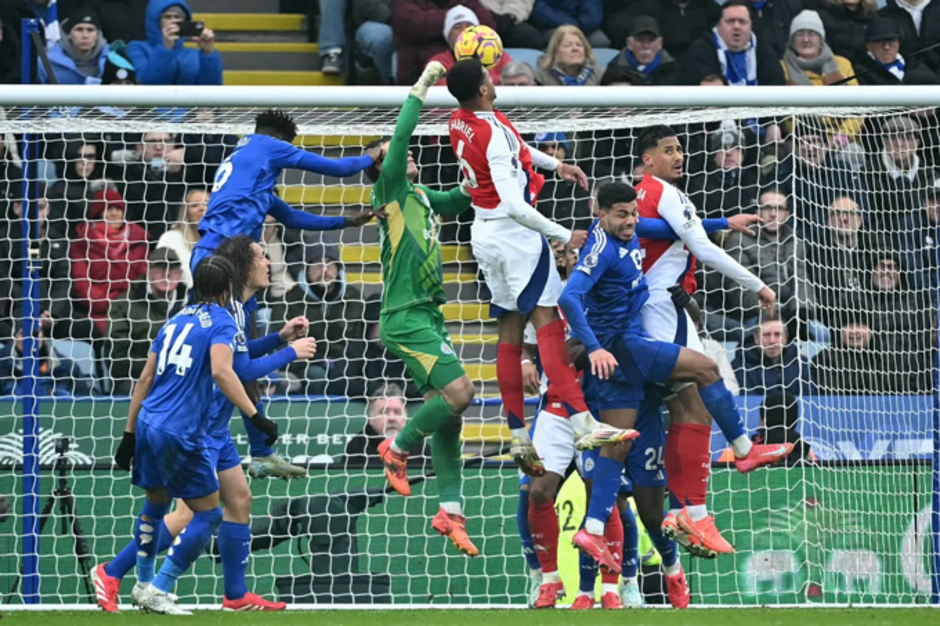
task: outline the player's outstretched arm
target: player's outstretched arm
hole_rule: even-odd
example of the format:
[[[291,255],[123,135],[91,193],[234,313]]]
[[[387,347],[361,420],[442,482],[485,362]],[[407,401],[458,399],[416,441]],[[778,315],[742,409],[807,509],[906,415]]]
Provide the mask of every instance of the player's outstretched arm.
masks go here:
[[[660,218],[645,218],[641,217],[638,221],[636,232],[637,236],[646,239],[657,239],[671,241],[677,241],[679,237],[669,224],[668,222]],[[711,218],[702,220],[702,225],[706,233],[710,233],[731,228],[730,220],[725,218]]]
[[[248,382],[257,380],[285,367],[295,360],[300,359],[311,359],[316,353],[316,338],[306,337],[295,341],[289,346],[271,355],[252,358],[249,353],[239,353],[233,356],[233,369],[242,382]]]
[[[533,161],[533,165],[538,168],[556,172],[562,179],[576,184],[586,191],[589,190],[588,178],[584,171],[576,165],[564,163],[552,156],[545,153],[530,145],[529,148]]]
[[[308,213],[302,210],[294,209],[283,200],[275,195],[274,200],[268,213],[287,228],[318,231],[344,229],[348,223],[347,218],[343,216],[321,216]]]
[[[451,216],[460,214],[469,209],[471,205],[471,200],[469,195],[466,191],[464,183],[445,192],[437,191],[428,188],[422,185],[418,185],[426,194],[431,205],[431,209],[440,216]]]
[[[374,150],[362,155],[350,157],[328,158],[281,141],[273,141],[272,148],[271,163],[282,168],[289,167],[340,178],[350,176],[360,172],[371,166],[378,157],[378,150]]]

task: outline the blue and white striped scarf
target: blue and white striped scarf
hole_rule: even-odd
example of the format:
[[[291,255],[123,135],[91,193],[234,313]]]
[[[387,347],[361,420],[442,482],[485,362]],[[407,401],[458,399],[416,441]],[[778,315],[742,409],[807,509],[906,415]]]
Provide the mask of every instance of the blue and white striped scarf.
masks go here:
[[[47,49],[58,43],[61,38],[61,32],[58,15],[57,4],[57,0],[50,0],[45,8],[38,7],[32,3],[30,4],[34,13],[39,20],[43,27],[45,32],[45,41]]]
[[[727,79],[730,86],[753,86],[758,84],[757,76],[756,37],[753,33],[748,47],[745,51],[736,52],[729,50],[726,44],[718,34],[717,27],[712,32],[722,73]]]

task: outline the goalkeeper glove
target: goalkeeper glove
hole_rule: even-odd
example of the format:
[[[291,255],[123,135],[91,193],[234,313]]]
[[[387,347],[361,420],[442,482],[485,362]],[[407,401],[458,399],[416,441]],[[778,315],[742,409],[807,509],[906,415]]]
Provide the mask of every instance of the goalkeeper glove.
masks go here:
[[[265,416],[263,412],[259,409],[254,415],[248,418],[256,428],[267,436],[266,445],[271,446],[276,442],[279,436],[279,429],[277,424]]]
[[[510,449],[510,454],[523,473],[532,476],[541,476],[545,473],[545,468],[534,447],[525,428],[511,430],[512,443]]]
[[[136,438],[135,433],[127,432],[123,432],[122,440],[114,456],[114,462],[120,468],[127,471],[131,470],[136,448]]]
[[[429,88],[437,83],[446,73],[446,68],[440,63],[436,61],[431,61],[425,68],[421,76],[412,88],[410,94],[424,102]]]

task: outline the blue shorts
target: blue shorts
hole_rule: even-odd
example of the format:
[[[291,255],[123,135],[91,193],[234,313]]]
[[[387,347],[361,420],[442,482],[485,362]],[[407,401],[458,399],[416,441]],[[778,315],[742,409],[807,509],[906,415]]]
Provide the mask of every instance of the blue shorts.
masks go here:
[[[220,437],[210,437],[208,441],[215,468],[218,473],[241,465],[241,458],[238,452],[237,448],[232,439],[230,433],[226,433]]]
[[[219,483],[216,475],[215,456],[209,447],[193,448],[189,444],[185,444],[175,435],[154,427],[144,422],[138,422],[136,434],[136,446],[132,477],[132,484],[145,489],[164,489],[171,498],[193,499],[209,495],[219,490]]]
[[[678,360],[681,346],[671,343],[654,340],[641,333],[628,333],[604,345],[605,349],[609,350],[617,360],[619,364],[610,378],[606,380],[594,379],[590,384],[592,391],[592,399],[600,411],[619,409],[638,409],[644,397],[644,384],[648,382],[663,382],[668,380]]]

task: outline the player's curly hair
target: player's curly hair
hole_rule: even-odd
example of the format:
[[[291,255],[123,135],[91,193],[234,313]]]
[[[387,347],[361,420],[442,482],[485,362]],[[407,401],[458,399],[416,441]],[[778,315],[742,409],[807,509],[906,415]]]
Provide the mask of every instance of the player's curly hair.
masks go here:
[[[636,200],[637,196],[635,189],[631,186],[625,183],[616,180],[606,182],[600,185],[596,191],[597,204],[599,209],[604,210],[611,208],[615,204],[632,202]]]
[[[254,241],[248,236],[241,235],[224,239],[217,247],[213,254],[221,257],[230,262],[233,268],[233,294],[237,297],[241,297],[254,263],[255,254],[252,245]]]
[[[279,109],[268,109],[256,115],[255,122],[255,133],[268,135],[288,142],[292,142],[296,136],[298,131],[297,126],[291,115],[286,112]]]
[[[667,138],[677,136],[675,130],[667,125],[654,125],[643,130],[637,139],[636,146],[637,153],[640,157],[648,151],[656,148],[661,140]]]
[[[213,255],[201,261],[193,271],[193,301],[202,304],[207,304],[211,303],[220,304],[231,296],[233,288],[232,284],[234,273],[234,269],[230,261],[217,255]]]
[[[457,62],[448,72],[446,79],[447,88],[451,95],[461,103],[470,101],[476,98],[480,87],[485,79],[483,67],[478,58],[468,58]]]

